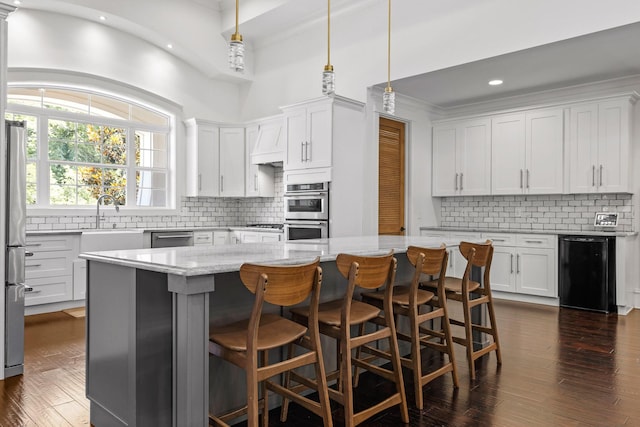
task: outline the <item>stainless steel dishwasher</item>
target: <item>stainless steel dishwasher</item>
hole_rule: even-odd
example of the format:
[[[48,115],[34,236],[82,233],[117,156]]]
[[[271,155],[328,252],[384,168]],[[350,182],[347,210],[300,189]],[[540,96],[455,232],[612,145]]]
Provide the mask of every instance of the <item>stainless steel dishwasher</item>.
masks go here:
[[[151,247],[154,248],[188,246],[193,246],[193,231],[165,231],[163,232],[151,232]]]

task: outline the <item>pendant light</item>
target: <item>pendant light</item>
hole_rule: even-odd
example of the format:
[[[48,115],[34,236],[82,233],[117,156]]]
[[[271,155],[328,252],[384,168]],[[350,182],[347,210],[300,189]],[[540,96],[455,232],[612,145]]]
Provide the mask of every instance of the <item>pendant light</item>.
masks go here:
[[[325,95],[329,95],[335,93],[335,78],[333,66],[331,65],[330,58],[330,0],[328,0],[327,32],[327,65],[325,65],[322,77],[322,93]]]
[[[235,30],[235,34],[232,34],[231,39],[229,44],[228,57],[229,67],[235,71],[240,72],[244,72],[244,46],[242,36],[238,31],[239,1],[240,0],[236,0]]]
[[[395,93],[392,88],[390,84],[390,66],[391,44],[391,0],[388,0],[388,47],[387,52],[388,56],[387,65],[387,85],[384,91],[383,96],[383,109],[386,113],[394,115],[395,110]]]

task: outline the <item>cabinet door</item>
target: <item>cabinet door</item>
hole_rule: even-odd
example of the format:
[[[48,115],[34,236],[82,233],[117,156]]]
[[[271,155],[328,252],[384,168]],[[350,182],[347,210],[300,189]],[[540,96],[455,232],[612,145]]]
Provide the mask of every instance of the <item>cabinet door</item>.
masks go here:
[[[494,248],[494,252],[492,260],[490,278],[492,291],[514,292],[516,291],[515,280],[515,263],[516,259],[515,252],[515,248],[511,247],[502,247],[496,246]]]
[[[458,174],[456,170],[456,154],[457,134],[455,124],[446,124],[433,127],[433,140],[432,149],[433,153],[432,166],[432,196],[450,196],[455,195],[458,189]]]
[[[229,243],[229,232],[225,231],[214,231],[213,236],[213,245],[224,245]]]
[[[245,184],[245,153],[244,128],[220,128],[220,156],[219,160],[220,170],[220,196],[227,197],[240,197],[244,196]]]
[[[588,193],[597,191],[597,169],[598,125],[598,108],[597,104],[585,104],[578,106],[572,107],[570,111],[569,136],[569,167],[570,193]]]
[[[281,234],[277,233],[262,233],[260,241],[263,242],[279,242],[281,239]]]
[[[459,133],[456,156],[458,164],[459,180],[459,189],[461,195],[489,195],[491,192],[491,186],[490,182],[491,174],[491,125],[489,119],[481,119],[462,123],[458,129]]]
[[[258,175],[259,169],[259,165],[255,165],[251,163],[251,155],[256,145],[259,128],[257,125],[248,127],[245,129],[246,151],[247,149],[246,158],[245,195],[248,197],[255,197],[259,195]]]
[[[304,154],[308,168],[325,167],[330,167],[332,164],[332,106],[327,104],[312,106],[307,109],[307,132],[308,134],[306,146],[304,150]]]
[[[598,107],[598,161],[596,165],[596,178],[600,192],[628,192],[629,156],[629,145],[630,123],[629,113],[630,109],[628,99],[600,103]]]
[[[492,156],[492,194],[520,194],[523,192],[524,180],[525,158],[525,114],[510,114],[492,118],[492,144],[491,148]]]
[[[525,185],[525,192],[529,194],[551,194],[562,193],[563,189],[563,113],[562,109],[550,109],[531,112],[526,114],[526,164],[524,181]]]
[[[196,173],[196,189],[195,194],[191,192],[192,196],[214,197],[219,195],[219,167],[218,163],[219,149],[219,133],[217,128],[213,127],[196,125],[197,129],[195,132],[196,141],[191,142],[195,145],[195,150],[192,154],[195,158],[193,163],[197,165],[197,169],[188,173]]]
[[[304,169],[306,163],[305,150],[307,141],[307,120],[306,109],[301,108],[299,109],[288,110],[285,114],[286,142],[286,152],[284,168],[286,170]]]
[[[250,232],[246,231],[242,233],[242,238],[241,242],[244,243],[256,243],[261,241],[261,233],[257,232]]]
[[[557,262],[554,249],[532,248],[519,248],[516,257],[516,271],[517,275],[516,284],[516,289],[519,293],[542,296],[557,297],[556,286],[556,278],[557,278],[555,266]]]

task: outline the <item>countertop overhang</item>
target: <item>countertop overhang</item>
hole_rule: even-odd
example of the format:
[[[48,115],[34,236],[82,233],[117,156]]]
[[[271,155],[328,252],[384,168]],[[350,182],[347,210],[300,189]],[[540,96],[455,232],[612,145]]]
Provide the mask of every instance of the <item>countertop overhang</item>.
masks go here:
[[[382,255],[392,250],[397,253],[404,253],[409,246],[438,247],[443,244],[456,247],[460,242],[429,237],[415,236],[361,236],[268,243],[249,243],[233,245],[156,248],[81,253],[80,257],[88,260],[182,276],[195,276],[237,271],[244,262],[264,264],[298,264],[312,261],[318,256],[322,262],[335,260],[339,253],[347,253],[359,255]]]

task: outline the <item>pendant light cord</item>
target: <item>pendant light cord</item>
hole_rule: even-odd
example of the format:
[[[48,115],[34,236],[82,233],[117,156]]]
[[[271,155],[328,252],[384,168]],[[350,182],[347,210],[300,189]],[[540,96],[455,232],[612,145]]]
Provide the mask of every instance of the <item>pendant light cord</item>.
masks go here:
[[[387,88],[389,89],[391,88],[390,81],[390,65],[391,43],[391,0],[388,0],[388,62],[387,67],[388,81]]]
[[[331,66],[330,55],[330,12],[331,8],[330,4],[330,0],[328,0],[328,4],[327,25],[327,30],[328,28],[327,35],[327,66]]]

